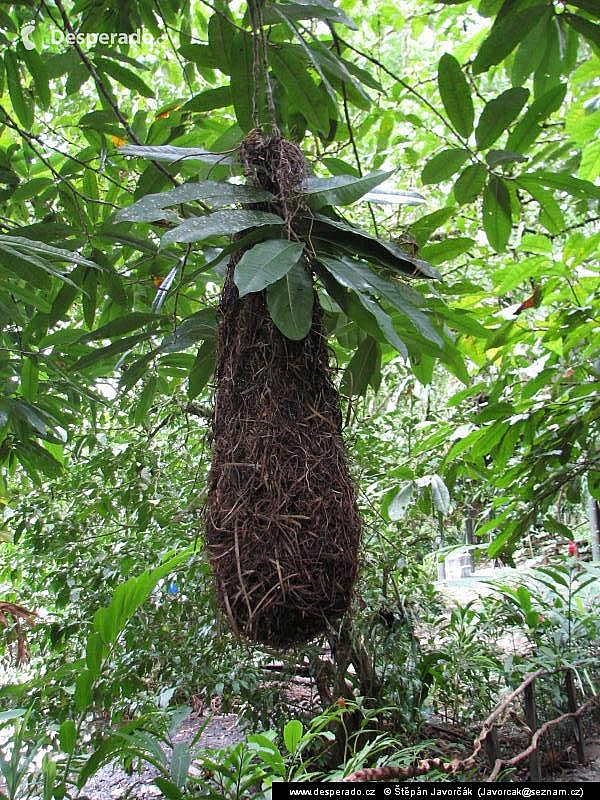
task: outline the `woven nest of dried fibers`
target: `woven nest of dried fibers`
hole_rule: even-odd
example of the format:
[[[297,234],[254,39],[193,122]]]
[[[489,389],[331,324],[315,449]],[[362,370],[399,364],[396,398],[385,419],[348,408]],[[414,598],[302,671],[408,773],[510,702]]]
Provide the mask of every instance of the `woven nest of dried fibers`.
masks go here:
[[[216,584],[218,603],[237,635],[281,649],[311,639],[347,610],[357,575],[361,524],[341,433],[340,397],[332,383],[328,349],[323,330],[321,309],[315,298],[311,330],[301,342],[287,339],[273,323],[268,312],[264,291],[240,297],[233,278],[240,252],[230,260],[220,300],[212,461],[205,512],[207,546]],[[280,194],[286,176],[260,172],[268,162],[287,166],[289,151],[272,153],[259,141],[261,162],[256,171],[258,185]],[[280,149],[282,140],[273,136],[270,147]],[[280,213],[291,206],[279,196]],[[298,184],[299,169],[291,187]]]
[[[278,648],[311,639],[348,608],[357,572],[361,525],[341,434],[341,417],[337,392],[331,383],[327,347],[322,331],[320,307],[315,306],[312,328],[304,341],[288,341],[271,322],[262,292],[240,298],[232,279],[234,264],[230,265],[222,295],[217,362],[213,453],[206,510],[206,539],[217,588],[218,602],[238,634]]]

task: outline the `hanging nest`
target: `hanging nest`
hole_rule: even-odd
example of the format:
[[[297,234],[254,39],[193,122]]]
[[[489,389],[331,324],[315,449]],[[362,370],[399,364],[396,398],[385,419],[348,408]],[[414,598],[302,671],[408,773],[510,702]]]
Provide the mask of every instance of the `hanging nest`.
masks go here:
[[[218,602],[237,634],[274,647],[285,647],[311,639],[347,610],[357,575],[361,524],[341,433],[342,420],[338,393],[332,384],[327,345],[323,330],[321,309],[315,296],[311,330],[301,342],[287,339],[271,321],[263,291],[240,298],[232,277],[241,253],[237,253],[229,263],[220,301],[216,375],[216,392],[213,425],[214,442],[205,513],[208,550],[216,583]],[[245,173],[257,185],[274,193],[279,201],[268,210],[277,210],[291,228],[296,191],[305,173],[305,161],[298,147],[276,135],[268,137],[254,130],[245,140],[239,151]]]

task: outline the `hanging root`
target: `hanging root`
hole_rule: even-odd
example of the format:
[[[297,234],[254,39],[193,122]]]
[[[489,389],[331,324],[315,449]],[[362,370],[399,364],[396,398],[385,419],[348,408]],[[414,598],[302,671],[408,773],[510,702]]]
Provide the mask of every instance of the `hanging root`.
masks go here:
[[[285,647],[311,639],[347,610],[357,575],[361,525],[341,434],[341,414],[338,394],[332,383],[321,309],[315,298],[311,331],[302,341],[291,341],[281,334],[270,318],[263,291],[240,298],[232,277],[240,252],[230,262],[220,302],[215,407],[213,420],[214,446],[205,513],[207,545],[215,579],[219,604],[237,634],[274,647]],[[276,136],[266,137],[254,130],[239,149],[244,171],[255,183],[277,195],[281,214],[292,224],[295,192],[305,173],[305,160],[296,146]]]

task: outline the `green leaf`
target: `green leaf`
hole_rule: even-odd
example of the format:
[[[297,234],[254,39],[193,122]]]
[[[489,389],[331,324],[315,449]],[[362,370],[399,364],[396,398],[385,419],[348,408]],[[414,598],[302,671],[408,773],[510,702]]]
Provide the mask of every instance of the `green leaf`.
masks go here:
[[[234,281],[239,291],[240,297],[252,292],[260,292],[268,286],[281,278],[301,259],[304,248],[304,243],[292,242],[285,239],[274,239],[259,243],[245,252],[235,268]]]
[[[413,481],[406,482],[393,497],[386,510],[388,518],[392,521],[397,521],[403,518],[410,503],[413,497],[414,491],[414,485]]]
[[[154,221],[165,217],[165,209],[171,206],[198,200],[212,206],[225,206],[237,203],[259,203],[275,199],[272,194],[259,188],[209,180],[204,181],[186,183],[168,191],[146,195],[131,205],[119,210],[115,216],[115,222],[126,221]]]
[[[485,157],[488,164],[491,168],[503,164],[523,162],[527,160],[524,156],[519,153],[508,150],[497,150],[493,149],[488,151]]]
[[[50,107],[51,99],[48,74],[44,62],[35,49],[29,50],[19,43],[17,50],[19,56],[25,63],[29,72],[32,76],[34,82],[37,98],[41,107],[46,110]]]
[[[437,265],[456,258],[472,249],[475,245],[475,241],[467,237],[451,237],[439,242],[435,242],[424,246],[421,251],[421,255],[432,264]]]
[[[441,58],[438,65],[438,86],[443,105],[448,116],[454,127],[461,137],[467,138],[473,130],[474,114],[474,108],[468,83],[457,59],[446,53]]]
[[[469,151],[462,148],[450,148],[442,151],[427,162],[421,173],[421,179],[424,184],[434,184],[451,178],[462,166],[469,155]]]
[[[212,89],[208,89],[194,96],[181,107],[181,113],[194,112],[203,113],[209,111],[230,106],[232,105],[232,100],[229,86],[223,86]]]
[[[28,440],[20,443],[16,450],[16,454],[19,460],[25,467],[32,476],[40,472],[52,478],[56,478],[62,475],[64,470],[63,465],[44,447],[32,440]]]
[[[114,643],[131,617],[146,600],[149,594],[159,581],[171,572],[191,555],[194,547],[190,547],[182,552],[165,560],[157,567],[150,571],[146,571],[118,586],[115,590],[108,606],[98,609],[94,616],[93,624],[103,643],[109,645]],[[87,673],[91,676],[90,671],[86,669]]]
[[[30,99],[24,92],[22,87],[18,61],[15,53],[11,49],[6,49],[4,56],[4,62],[7,82],[11,103],[15,113],[19,121],[24,128],[28,130],[32,127],[34,117],[33,112],[33,105]]]
[[[527,173],[519,177],[519,183],[524,178],[530,177],[544,186],[563,191],[579,199],[586,200],[591,199],[600,200],[600,186],[597,186],[586,180],[579,179],[561,172],[551,172],[542,170],[531,173]]]
[[[255,127],[255,121],[253,115],[253,105],[255,96],[253,60],[253,50],[252,37],[244,31],[238,31],[233,41],[232,50],[236,56],[231,60],[230,71],[231,78],[230,85],[231,96],[238,124],[245,134]],[[262,71],[259,71],[259,82],[257,94],[257,111],[260,121],[266,117],[265,106],[264,78],[262,76]]]
[[[547,37],[547,25],[551,8],[541,16],[518,46],[513,62],[511,73],[511,81],[514,86],[523,85],[526,80],[538,67],[544,55]]]
[[[63,752],[69,754],[69,755],[73,753],[75,747],[77,736],[77,732],[75,724],[72,720],[67,719],[60,725],[59,734],[60,745]]]
[[[497,18],[488,35],[482,44],[472,65],[473,74],[477,75],[488,70],[492,66],[500,63],[516,46],[527,34],[541,17],[547,13],[547,5],[539,4],[517,11],[512,11],[504,16]]]
[[[379,344],[372,336],[366,336],[359,344],[345,370],[341,385],[341,391],[347,395],[357,397],[365,394],[374,373],[379,367],[381,356],[381,349]]]
[[[540,221],[551,234],[559,234],[564,228],[566,223],[562,211],[551,192],[541,186],[536,177],[524,175],[516,179],[516,183],[523,188],[537,201],[541,208]]]
[[[534,74],[534,93],[537,98],[545,93],[555,85],[559,83],[562,67],[562,59],[561,55],[563,48],[562,40],[564,39],[564,35],[556,17],[552,16],[547,20],[546,27],[546,42],[542,58]]]
[[[297,217],[297,222],[303,222],[305,227],[299,229],[307,236],[314,245],[318,256],[322,253],[328,255],[341,251],[354,257],[361,257],[370,262],[379,264],[396,273],[400,272],[415,277],[440,278],[439,273],[423,260],[413,258],[393,243],[377,239],[366,231],[346,223],[338,218],[333,218],[320,214],[302,219]]]
[[[137,330],[147,325],[154,325],[166,319],[159,315],[153,313],[143,312],[134,312],[117,317],[94,331],[89,332],[80,337],[79,341],[84,342],[95,341],[112,338],[116,336],[120,336],[133,330]]]
[[[483,198],[483,225],[489,243],[498,253],[506,249],[512,226],[512,219],[509,193],[505,183],[502,178],[492,175],[485,188]]]
[[[96,269],[89,268],[85,272],[82,283],[82,289],[83,293],[82,302],[84,322],[88,328],[92,328],[94,323],[97,305],[97,285],[98,273]]]
[[[316,133],[327,134],[330,127],[328,103],[323,90],[316,85],[307,70],[305,61],[292,46],[282,46],[269,49],[269,61],[276,76],[283,86],[289,102],[293,109],[300,112],[305,118],[311,130]]]
[[[284,743],[289,753],[294,755],[302,739],[303,733],[303,725],[299,720],[293,719],[287,722],[283,730]]]
[[[154,778],[154,782],[161,792],[163,796],[167,798],[167,800],[183,800],[184,796],[182,790],[173,782],[159,776]]]
[[[482,193],[485,183],[487,175],[487,171],[483,164],[471,164],[465,168],[456,181],[453,188],[454,195],[457,201],[461,205],[472,202]]]
[[[222,13],[215,13],[209,18],[207,29],[209,46],[216,59],[218,68],[227,74],[230,74],[232,57],[236,33],[236,25]]]
[[[214,236],[233,235],[249,228],[272,226],[280,227],[283,223],[282,218],[274,214],[262,211],[240,210],[221,210],[208,215],[190,218],[172,230],[163,235],[160,246],[163,248],[175,242],[192,242],[201,241]]]
[[[302,195],[307,198],[307,204],[311,209],[316,210],[328,205],[341,206],[352,204],[384,181],[393,174],[393,171],[382,171],[378,170],[361,177],[355,177],[351,175],[339,175],[328,178],[309,178],[302,190]]]
[[[444,482],[440,476],[436,474],[431,476],[431,481],[430,485],[431,489],[433,504],[436,511],[443,516],[447,516],[450,509],[450,497],[449,492]]]
[[[594,23],[580,16],[565,11],[562,15],[569,25],[584,36],[588,41],[596,47],[600,49],[600,25]],[[598,16],[598,9],[596,9],[596,13]]]
[[[231,164],[233,159],[225,154],[208,151],[202,148],[194,147],[182,147],[171,145],[150,146],[128,145],[123,145],[117,149],[121,154],[150,159],[156,161],[176,162],[197,160],[210,164]]]
[[[156,375],[151,375],[145,383],[141,392],[140,397],[133,411],[133,424],[140,425],[145,422],[150,408],[155,398],[158,385],[158,379]]]
[[[154,91],[134,72],[124,67],[120,64],[112,60],[96,56],[94,60],[96,65],[119,83],[135,92],[135,93],[147,98],[154,98]]]
[[[198,396],[210,379],[214,372],[216,355],[215,350],[215,345],[213,341],[205,341],[199,348],[188,378],[188,398],[191,400]]]
[[[295,0],[287,0],[283,2],[266,4],[263,13],[263,22],[268,23],[277,23],[281,15],[290,20],[320,19],[340,23],[353,30],[357,30],[355,23],[345,14],[343,10],[335,6],[331,0]]]
[[[188,773],[191,762],[191,756],[189,747],[186,742],[181,741],[174,743],[171,759],[171,777],[174,783],[181,789],[185,788],[188,778]]]
[[[527,151],[542,131],[541,123],[548,118],[550,114],[558,110],[564,101],[567,88],[567,84],[558,84],[533,102],[523,117],[514,128],[508,138],[506,145],[507,150],[523,153]]]
[[[25,715],[28,709],[22,708],[15,708],[0,712],[0,724],[19,718]]]
[[[101,362],[120,354],[127,352],[133,349],[135,345],[144,341],[151,337],[153,332],[149,331],[144,333],[118,340],[103,348],[99,348],[88,353],[77,360],[72,368],[75,371],[83,370],[99,362]]]
[[[101,638],[96,631],[91,631],[86,642],[86,663],[87,667],[94,679],[99,678],[103,655],[103,643]]]
[[[76,709],[81,713],[85,712],[90,704],[91,700],[94,677],[91,671],[87,669],[83,669],[79,674],[76,679],[74,695],[74,701]]]
[[[267,304],[269,312],[274,323],[284,336],[292,340],[302,340],[308,333],[312,323],[313,298],[314,294],[312,280],[302,262],[297,262],[281,279],[267,287]]]
[[[529,96],[529,91],[522,87],[516,87],[507,90],[494,99],[488,102],[482,112],[475,133],[477,144],[480,149],[485,149],[491,146],[516,118],[524,106]]]
[[[375,307],[368,295],[374,295],[384,298],[408,320],[413,328],[425,339],[443,347],[443,341],[426,313],[415,306],[410,297],[403,289],[402,284],[385,280],[363,263],[344,258],[333,259],[320,257],[320,262],[335,279],[338,283],[355,291],[363,305],[380,321],[390,318],[380,309]],[[390,329],[394,330],[390,322],[385,321],[386,337],[400,352],[404,352],[404,345],[395,332],[392,339],[388,338]],[[414,294],[412,300],[421,299],[418,295]]]

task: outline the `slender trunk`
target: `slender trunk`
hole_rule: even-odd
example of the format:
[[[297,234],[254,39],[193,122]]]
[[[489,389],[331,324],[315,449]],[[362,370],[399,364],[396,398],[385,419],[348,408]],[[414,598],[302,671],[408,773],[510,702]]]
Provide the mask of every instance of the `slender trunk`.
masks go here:
[[[591,552],[592,561],[600,561],[600,508],[597,500],[590,494],[588,494],[588,511],[590,528]]]

